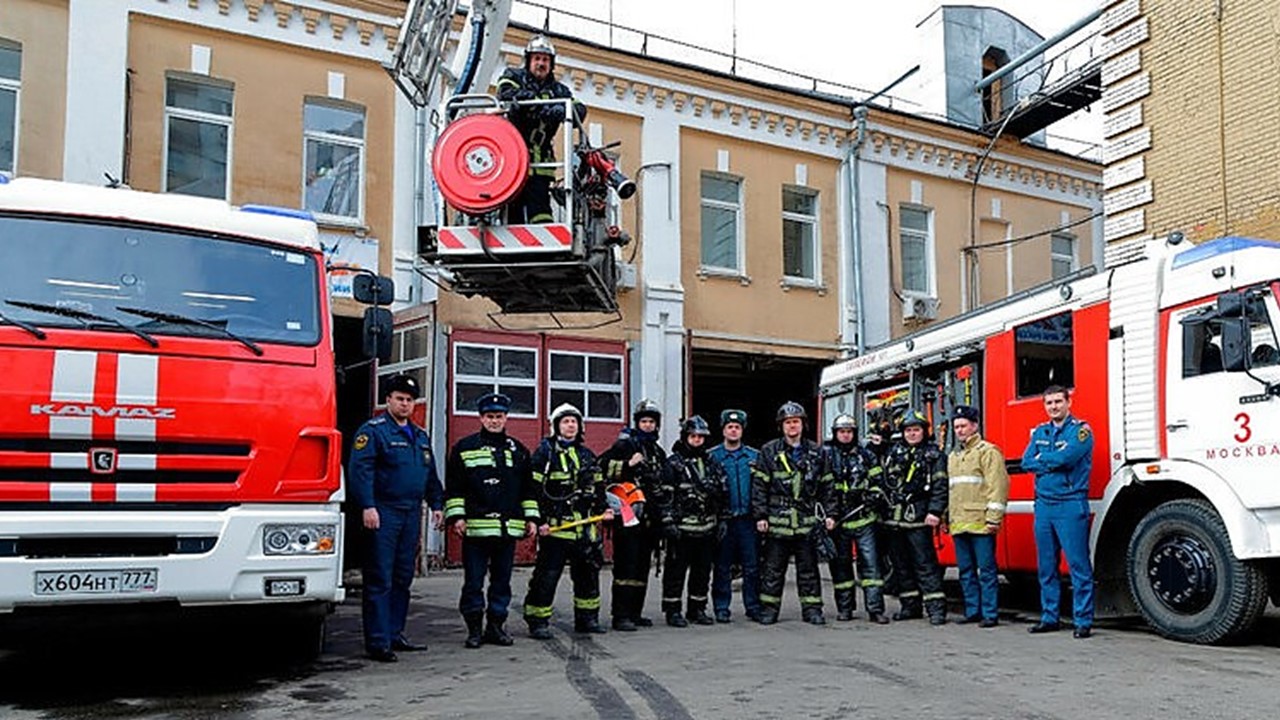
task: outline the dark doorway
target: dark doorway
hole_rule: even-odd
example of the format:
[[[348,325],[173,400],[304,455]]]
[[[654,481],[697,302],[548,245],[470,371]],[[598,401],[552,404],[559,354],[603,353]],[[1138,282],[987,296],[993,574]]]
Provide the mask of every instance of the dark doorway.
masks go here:
[[[805,407],[811,421],[816,417],[816,401],[820,372],[827,361],[773,355],[740,353],[695,349],[692,353],[692,413],[702,415],[713,427],[715,441],[719,443],[719,415],[724,408],[739,408],[748,412],[748,426],[744,435],[747,444],[756,447],[779,435],[775,417],[780,404],[792,399]],[[806,437],[819,438],[823,431],[810,423],[806,430]]]
[[[338,377],[337,392],[337,425],[343,440],[342,461],[345,468],[354,434],[361,424],[370,418],[372,410],[370,388],[372,365],[363,355],[362,344],[362,319],[335,316],[333,320],[335,356]],[[360,511],[344,503],[345,533],[344,569],[360,568],[363,551],[363,536]]]

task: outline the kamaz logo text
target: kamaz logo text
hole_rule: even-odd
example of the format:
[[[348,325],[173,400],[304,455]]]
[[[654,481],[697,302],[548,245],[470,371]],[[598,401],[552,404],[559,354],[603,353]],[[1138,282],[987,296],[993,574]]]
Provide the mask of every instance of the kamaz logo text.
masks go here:
[[[91,417],[158,420],[163,419],[176,419],[176,408],[169,408],[130,406],[117,406],[105,407],[94,405],[67,403],[50,403],[46,404],[31,404],[30,414],[37,416],[76,417]]]

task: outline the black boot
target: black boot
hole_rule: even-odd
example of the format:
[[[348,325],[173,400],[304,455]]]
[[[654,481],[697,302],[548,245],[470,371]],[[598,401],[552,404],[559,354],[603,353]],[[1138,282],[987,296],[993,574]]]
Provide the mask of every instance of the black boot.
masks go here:
[[[525,618],[529,629],[529,636],[534,639],[541,640],[550,640],[552,636],[547,619],[543,618]]]
[[[598,613],[594,611],[579,611],[575,613],[575,632],[589,634],[604,634],[608,631],[599,623]]]
[[[681,628],[688,627],[688,622],[682,613],[678,611],[675,611],[666,613],[666,624],[672,627]]]
[[[464,616],[468,633],[464,645],[467,649],[475,649],[480,647],[483,643],[483,613],[469,613]]]
[[[807,609],[802,612],[803,621],[809,624],[818,626],[826,624],[825,618],[821,608],[814,608],[810,609]]]
[[[503,626],[505,619],[499,619],[490,617],[483,636],[483,641],[486,643],[505,647],[510,646],[514,643],[514,639],[506,632]]]
[[[921,604],[919,598],[900,598],[900,609],[891,617],[896,621],[901,621],[921,618],[923,615]]]
[[[839,590],[835,592],[835,597],[837,608],[837,614],[836,619],[839,621],[852,621],[857,607],[855,592],[853,588]]]
[[[698,625],[715,625],[715,619],[707,613],[705,607],[699,608],[689,608],[688,617],[689,622]]]
[[[759,612],[756,621],[762,625],[771,625],[777,623],[778,619],[778,609],[766,607]]]
[[[634,621],[630,617],[620,616],[618,617],[613,617],[612,624],[614,631],[627,632],[635,632],[637,627]]]
[[[931,600],[926,604],[926,608],[929,619],[931,625],[938,626],[946,624],[946,617],[945,604],[943,600],[939,599],[937,600]]]

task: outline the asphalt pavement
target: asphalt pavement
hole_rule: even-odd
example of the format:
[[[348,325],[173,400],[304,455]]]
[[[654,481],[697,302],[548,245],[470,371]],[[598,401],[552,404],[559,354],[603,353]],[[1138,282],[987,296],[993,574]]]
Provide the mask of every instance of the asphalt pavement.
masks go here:
[[[868,623],[861,608],[855,622],[836,623],[827,583],[827,627],[801,623],[793,583],[787,586],[781,622],[768,628],[744,620],[738,603],[732,624],[674,629],[661,623],[656,586],[651,584],[647,607],[658,626],[637,632],[584,636],[572,633],[571,594],[567,576],[558,591],[552,641],[529,640],[518,614],[530,570],[517,569],[512,621],[515,646],[463,649],[464,629],[456,608],[462,573],[450,569],[416,581],[409,625],[412,638],[431,644],[427,652],[402,653],[397,664],[374,663],[362,656],[358,592],[332,616],[325,651],[318,660],[300,663],[235,623],[128,627],[90,635],[53,628],[38,648],[0,652],[0,717],[10,720],[57,718],[237,718],[608,718],[878,718],[929,717],[1071,719],[1082,718],[1258,718],[1274,716],[1280,674],[1280,616],[1270,612],[1256,636],[1234,647],[1201,647],[1166,641],[1135,623],[1101,623],[1093,639],[1075,640],[1069,631],[1034,637],[1025,631],[1036,615],[1029,607],[1004,609],[1001,626],[989,629],[951,624],[935,628],[920,620],[879,626]],[[602,572],[607,612],[609,570]]]

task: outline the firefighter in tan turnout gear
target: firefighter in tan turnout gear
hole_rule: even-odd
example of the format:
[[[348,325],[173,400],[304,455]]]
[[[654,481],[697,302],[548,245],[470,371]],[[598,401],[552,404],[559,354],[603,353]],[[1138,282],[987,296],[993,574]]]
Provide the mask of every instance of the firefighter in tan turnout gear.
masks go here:
[[[757,530],[764,538],[760,597],[763,608],[759,622],[768,625],[777,622],[787,569],[792,557],[796,558],[797,582],[803,620],[816,625],[825,624],[822,608],[822,593],[816,549],[810,539],[810,532],[820,522],[834,523],[818,514],[830,499],[832,480],[826,454],[820,446],[802,436],[807,413],[802,406],[794,402],[786,402],[780,407],[777,417],[783,436],[764,444],[754,470],[752,512],[757,521]]]

